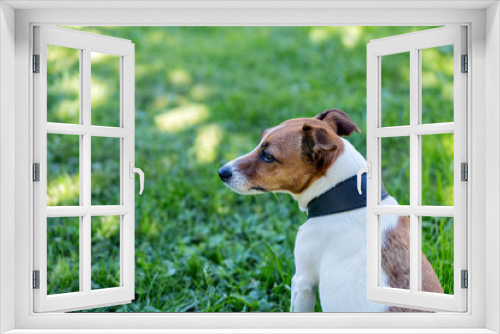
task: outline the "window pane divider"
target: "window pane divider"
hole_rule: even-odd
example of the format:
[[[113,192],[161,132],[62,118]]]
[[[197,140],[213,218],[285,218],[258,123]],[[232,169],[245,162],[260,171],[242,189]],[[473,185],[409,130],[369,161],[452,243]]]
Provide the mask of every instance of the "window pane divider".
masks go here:
[[[95,126],[91,126],[90,128],[90,132],[92,136],[109,137],[119,138],[123,138],[129,135],[130,133],[129,129],[113,127]]]
[[[47,207],[46,212],[47,217],[82,217],[88,214],[89,212],[89,208],[84,206],[51,206]]]
[[[418,135],[444,134],[447,133],[454,133],[454,124],[453,122],[449,122],[447,123],[424,124],[413,126],[412,128],[412,132]]]
[[[81,73],[80,77],[81,79],[81,119],[82,125],[88,131],[82,137],[80,168],[82,172],[82,187],[81,194],[83,206],[90,208],[91,204],[91,135],[88,130],[91,125],[91,51],[88,47],[83,49]],[[91,292],[91,216],[87,214],[82,218],[82,232],[80,236],[80,256],[81,260],[80,279],[83,283],[83,292]]]
[[[412,213],[413,213],[419,216],[438,217],[454,217],[455,215],[455,208],[452,206],[414,206],[416,207],[412,207]]]
[[[373,134],[377,137],[381,138],[388,137],[394,137],[409,136],[413,133],[419,135],[426,135],[439,134],[454,133],[454,125],[453,121],[448,123],[441,123],[429,124],[415,125],[403,126],[387,127],[377,128],[373,130]]]
[[[93,126],[74,124],[70,124],[47,122],[47,133],[57,134],[74,135],[86,135],[90,133],[92,136],[107,137],[119,138],[123,138],[129,135],[130,131],[128,129],[115,127]]]
[[[120,215],[124,215],[130,212],[130,208],[128,206],[124,205],[104,205],[100,206],[91,206],[90,209],[90,214],[93,216],[103,216]]]
[[[125,205],[95,205],[90,207],[86,206],[49,206],[46,211],[47,217],[81,217],[85,216],[89,214],[92,216],[124,215],[130,212],[130,208]]]
[[[411,214],[414,214],[418,216],[441,217],[454,217],[455,213],[455,208],[452,206],[422,206],[400,205],[379,205],[374,207],[373,212],[378,215],[401,215],[407,216]]]

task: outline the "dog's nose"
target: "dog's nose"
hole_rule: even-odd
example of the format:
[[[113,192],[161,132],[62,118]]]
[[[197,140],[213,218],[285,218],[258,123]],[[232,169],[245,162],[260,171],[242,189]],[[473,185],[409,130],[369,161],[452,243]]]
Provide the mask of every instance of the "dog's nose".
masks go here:
[[[233,175],[231,169],[227,167],[221,167],[218,172],[221,179],[221,180],[225,182],[229,180],[232,176]]]

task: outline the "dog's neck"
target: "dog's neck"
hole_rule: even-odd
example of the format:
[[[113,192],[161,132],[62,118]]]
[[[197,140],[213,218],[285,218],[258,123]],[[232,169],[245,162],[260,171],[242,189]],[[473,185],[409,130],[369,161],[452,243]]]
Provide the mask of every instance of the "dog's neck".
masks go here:
[[[356,174],[361,168],[366,167],[366,161],[362,155],[356,150],[350,142],[342,138],[344,146],[344,151],[337,159],[327,171],[324,177],[321,178],[316,181],[301,194],[292,194],[293,198],[298,202],[300,210],[304,212],[307,211],[308,204],[313,199],[319,196],[335,186],[340,182]]]

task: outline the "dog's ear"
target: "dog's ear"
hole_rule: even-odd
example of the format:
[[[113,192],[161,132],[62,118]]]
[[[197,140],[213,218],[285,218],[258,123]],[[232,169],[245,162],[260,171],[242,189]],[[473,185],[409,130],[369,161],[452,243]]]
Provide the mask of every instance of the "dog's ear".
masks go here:
[[[331,109],[322,112],[315,117],[317,119],[325,122],[340,136],[346,136],[350,135],[353,131],[361,132],[357,125],[356,125],[346,113],[340,110],[336,109]]]
[[[303,125],[302,152],[304,160],[308,163],[312,163],[321,165],[325,163],[327,157],[332,155],[327,153],[335,152],[338,148],[334,135],[326,128],[319,126],[308,125],[307,123]]]

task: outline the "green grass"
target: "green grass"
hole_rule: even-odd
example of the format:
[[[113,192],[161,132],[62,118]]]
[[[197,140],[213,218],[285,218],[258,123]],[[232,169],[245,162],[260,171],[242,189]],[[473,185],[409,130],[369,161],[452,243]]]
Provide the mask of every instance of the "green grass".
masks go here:
[[[76,29],[133,40],[136,48],[136,164],[146,173],[145,194],[136,197],[136,298],[131,304],[90,310],[113,312],[281,312],[289,311],[290,285],[294,270],[293,249],[297,229],[306,219],[290,196],[268,194],[251,197],[237,195],[224,186],[218,178],[217,169],[226,162],[252,149],[258,141],[262,130],[294,117],[311,117],[328,108],[336,107],[348,112],[363,132],[348,138],[362,154],[366,155],[366,44],[373,39],[419,30],[409,27],[80,27]],[[70,50],[55,50],[53,66],[49,66],[49,96],[49,116],[60,121],[78,120],[78,108],[64,100],[75,99],[75,79],[79,61]],[[60,221],[49,226],[49,234],[59,242],[49,244],[49,289],[57,290],[59,281],[69,291],[78,291],[78,282],[64,277],[78,277],[78,254],[73,240],[78,240],[78,230]],[[422,149],[430,155],[423,162],[423,197],[449,204],[453,176],[449,169],[449,158],[454,156],[452,139],[433,136]],[[71,140],[52,140],[48,155],[49,165],[56,172],[49,180],[50,201],[60,204],[78,202],[78,163],[68,158],[78,156],[78,144]],[[452,225],[429,222],[423,230],[424,250],[440,277],[446,291],[453,291],[453,268],[449,262]],[[109,155],[115,144],[111,141],[104,141],[92,150],[93,183],[96,187],[96,202],[114,204],[118,194],[113,175],[118,163]],[[100,87],[92,119],[95,124],[113,124],[118,93],[114,87],[118,73],[115,65],[104,72],[93,71],[93,85]],[[400,157],[405,144],[393,143],[384,154],[383,171],[387,189],[400,201],[409,200],[408,168]],[[99,227],[93,236],[93,286],[103,287],[116,285],[115,267],[106,271],[104,259],[113,255],[116,244],[107,227]],[[391,103],[384,115],[392,125],[404,121],[405,86],[382,91]],[[430,76],[424,103],[433,112],[448,115],[454,111],[440,102],[438,111],[432,103],[445,97],[443,78]],[[384,75],[405,78],[409,64],[385,61]],[[447,53],[438,51],[432,54],[441,71],[446,65]],[[95,59],[97,68],[105,68],[109,58]],[[66,66],[67,73],[59,74]]]

